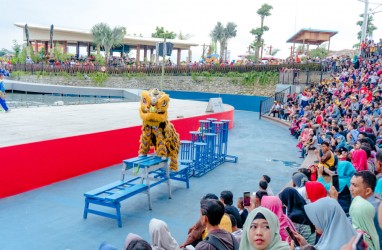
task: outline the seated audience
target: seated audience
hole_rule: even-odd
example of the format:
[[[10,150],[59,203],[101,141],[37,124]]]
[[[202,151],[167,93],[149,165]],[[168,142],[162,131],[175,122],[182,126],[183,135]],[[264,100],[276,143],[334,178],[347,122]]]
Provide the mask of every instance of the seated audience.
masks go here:
[[[290,219],[293,223],[295,227],[297,232],[304,237],[307,242],[311,245],[314,245],[316,238],[315,228],[311,221],[308,218],[305,212],[304,206],[306,205],[304,198],[294,189],[290,187],[286,187],[279,195],[280,199],[285,207],[286,205],[286,214]]]
[[[196,245],[195,250],[207,250],[234,249],[238,249],[238,243],[235,238],[232,234],[224,230],[219,228],[219,224],[224,216],[225,210],[224,204],[218,200],[214,199],[202,199],[200,207],[200,219],[201,223],[209,232],[206,238],[202,241],[201,241]]]
[[[239,210],[240,215],[242,222],[243,226],[245,222],[248,215],[248,211],[247,208],[244,207],[244,201],[243,197],[239,197],[237,203],[237,207]]]
[[[152,248],[150,244],[139,236],[135,234],[131,233],[129,233],[126,238],[124,246],[126,250],[152,250]]]
[[[231,214],[229,214],[230,220],[231,220],[232,228],[232,234],[235,238],[239,244],[240,244],[242,233],[242,229],[238,228],[237,225],[235,217]]]
[[[375,210],[372,204],[360,196],[354,198],[350,207],[350,214],[353,227],[358,231],[356,232],[362,233],[365,241],[366,241],[370,250],[376,250],[380,249],[379,241],[379,237],[374,222]]]
[[[338,201],[341,206],[344,210],[347,215],[348,215],[351,202],[351,197],[349,187],[350,189],[350,181],[356,171],[352,164],[350,162],[346,161],[339,161],[337,171],[338,175],[339,187]],[[317,181],[324,185],[324,186],[328,192],[329,192],[332,182],[327,183],[324,179],[322,175],[322,173],[323,169],[321,168],[318,172],[318,176],[319,176]]]
[[[181,248],[186,247],[184,246],[190,245],[195,246],[206,237],[208,233],[208,229],[206,227],[202,225],[201,220],[198,220],[194,225],[189,228],[188,232],[188,236],[185,242],[181,244]],[[231,233],[232,231],[232,226],[228,215],[224,214],[220,222],[219,227]],[[201,202],[206,199],[210,199],[219,200],[218,197],[214,194],[209,193],[201,199]]]
[[[287,242],[283,241],[282,240],[279,233],[280,231],[280,226],[279,221],[277,217],[274,213],[269,210],[265,208],[260,207],[250,212],[247,218],[247,223],[245,223],[240,244],[240,250],[260,249],[273,250],[289,250],[290,248]]]
[[[238,228],[242,228],[242,223],[239,211],[238,210],[236,207],[232,206],[233,202],[233,195],[231,191],[222,191],[220,197],[220,201],[222,201],[225,206],[225,213],[234,215],[237,223]]]
[[[306,199],[310,200],[309,201],[308,203],[312,202],[312,203],[322,198],[327,197],[327,192],[324,186],[319,182],[314,181],[310,181],[305,184],[306,188]]]
[[[283,212],[283,208],[282,203],[279,197],[275,196],[264,196],[261,201],[261,207],[267,208],[275,214],[279,220],[280,224],[280,233],[279,231],[282,240],[287,240],[288,236],[288,235],[285,230],[285,227],[289,227],[295,231],[297,231],[296,230],[293,223]]]
[[[266,192],[267,192],[269,196],[274,196],[274,194],[269,184],[270,184],[271,180],[271,178],[267,175],[263,175],[261,179],[261,181],[266,181],[268,185],[267,186]]]
[[[343,210],[335,199],[327,197],[326,198],[322,198],[310,204],[305,205],[305,211],[308,217],[315,226],[317,233],[321,235],[318,241],[314,246],[317,250],[339,249],[351,239],[356,233]],[[308,244],[304,237],[300,235],[295,231],[294,234],[302,247],[309,245]]]
[[[153,249],[161,250],[164,249],[169,249],[180,250],[180,248],[177,242],[172,236],[169,230],[167,225],[164,221],[153,218],[150,222],[149,225],[149,231],[152,242],[152,245]]]

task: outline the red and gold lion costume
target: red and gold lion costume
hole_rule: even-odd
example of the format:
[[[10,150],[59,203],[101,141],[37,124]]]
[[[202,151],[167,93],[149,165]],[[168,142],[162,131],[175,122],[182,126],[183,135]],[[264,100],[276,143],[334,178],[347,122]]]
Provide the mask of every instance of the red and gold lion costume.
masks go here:
[[[173,125],[168,119],[168,105],[170,100],[169,95],[157,89],[151,89],[150,91],[142,91],[140,103],[140,116],[143,122],[142,129],[142,133],[140,139],[139,155],[147,155],[151,146],[154,146],[155,150],[157,156],[166,157],[170,158],[170,169],[177,172],[178,166],[178,156],[180,144],[179,136]]]

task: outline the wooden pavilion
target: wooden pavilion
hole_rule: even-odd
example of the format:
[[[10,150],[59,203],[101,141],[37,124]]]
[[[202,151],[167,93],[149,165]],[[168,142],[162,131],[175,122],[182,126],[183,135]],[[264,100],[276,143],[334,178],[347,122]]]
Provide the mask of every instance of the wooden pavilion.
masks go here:
[[[318,46],[325,42],[328,42],[328,52],[330,48],[330,38],[338,33],[337,31],[326,30],[310,29],[301,29],[295,34],[290,38],[287,41],[287,43],[293,43],[293,47],[291,47],[291,57],[294,53],[295,44],[302,44],[303,46],[304,53],[305,51],[305,43],[307,46],[307,51],[309,51],[309,45],[316,45]]]
[[[75,46],[77,58],[80,52],[80,47],[86,47],[88,57],[95,48],[91,32],[88,30],[79,30],[66,28],[54,27],[53,45],[62,48],[62,52],[67,53],[68,49],[68,46]],[[123,40],[123,46],[112,49],[114,52],[129,53],[132,49],[136,50],[136,63],[140,63],[141,53],[141,49],[143,49],[143,58],[151,61],[157,43],[163,42],[163,39],[157,38],[152,38],[129,36],[125,36]],[[28,24],[29,36],[29,42],[35,52],[41,51],[43,46],[45,49],[45,53],[49,54],[50,26],[41,26]],[[182,50],[188,50],[188,56],[191,61],[191,47],[198,46],[198,44],[183,40],[167,39],[167,42],[171,42],[173,45],[173,52],[177,51],[177,64],[180,65],[181,53]],[[25,27],[25,23],[15,23],[16,27],[22,28],[24,41],[26,41]],[[150,58],[147,57],[148,50],[150,53]]]

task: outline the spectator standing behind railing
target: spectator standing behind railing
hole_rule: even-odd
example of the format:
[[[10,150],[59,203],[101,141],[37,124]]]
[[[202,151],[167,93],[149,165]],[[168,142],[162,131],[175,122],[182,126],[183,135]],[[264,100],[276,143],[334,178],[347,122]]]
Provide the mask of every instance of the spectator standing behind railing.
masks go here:
[[[3,75],[4,74],[0,73],[0,104],[5,111],[8,112],[10,111],[6,103],[5,96],[5,91],[3,79]]]
[[[31,56],[27,56],[26,60],[26,64],[33,64],[33,60],[29,57]]]

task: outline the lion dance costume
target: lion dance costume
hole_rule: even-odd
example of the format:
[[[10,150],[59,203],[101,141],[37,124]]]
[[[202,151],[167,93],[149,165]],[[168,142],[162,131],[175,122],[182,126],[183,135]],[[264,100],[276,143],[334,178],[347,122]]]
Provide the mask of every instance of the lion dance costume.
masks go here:
[[[156,155],[161,157],[170,158],[170,169],[177,172],[178,166],[178,156],[180,144],[179,136],[173,125],[168,119],[168,112],[167,112],[169,101],[169,95],[157,89],[151,89],[150,91],[142,91],[140,103],[140,116],[143,122],[142,129],[142,133],[140,139],[139,155],[147,155],[151,146],[154,146]]]

